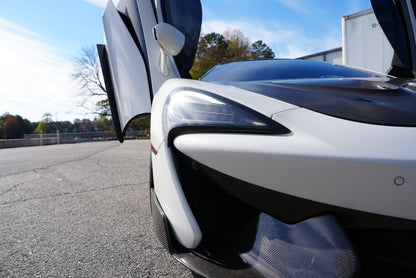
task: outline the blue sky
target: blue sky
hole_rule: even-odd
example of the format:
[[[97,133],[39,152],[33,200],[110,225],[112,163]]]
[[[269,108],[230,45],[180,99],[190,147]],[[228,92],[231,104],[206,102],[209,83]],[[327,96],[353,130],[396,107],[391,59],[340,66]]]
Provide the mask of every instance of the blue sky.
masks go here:
[[[7,112],[20,115],[32,121],[39,121],[45,112],[51,113],[55,120],[72,120],[76,118],[93,118],[86,111],[78,107],[79,98],[76,84],[71,79],[73,59],[79,53],[81,48],[104,42],[101,18],[107,0],[1,0],[0,5],[0,114]],[[297,57],[341,46],[341,17],[370,8],[369,0],[239,0],[202,0],[203,10],[203,33],[214,32],[222,33],[228,29],[239,29],[252,41],[260,39],[267,43],[279,57]]]

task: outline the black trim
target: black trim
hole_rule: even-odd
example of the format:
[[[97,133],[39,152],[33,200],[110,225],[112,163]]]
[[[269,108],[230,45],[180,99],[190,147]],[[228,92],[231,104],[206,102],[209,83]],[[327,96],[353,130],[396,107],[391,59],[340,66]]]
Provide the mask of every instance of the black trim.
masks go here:
[[[181,263],[202,277],[218,277],[239,278],[237,277],[246,278],[260,278],[265,277],[260,274],[257,270],[253,268],[249,268],[241,270],[228,269],[222,266],[215,264],[204,259],[199,256],[192,253],[175,253],[171,255]]]
[[[154,191],[154,188],[151,188],[150,191],[151,215],[152,213],[153,226],[155,233],[157,236],[163,247],[171,253],[173,252],[172,237],[170,231],[169,222],[164,212],[159,203]]]
[[[271,81],[251,82],[230,82],[226,84],[274,98],[298,106],[323,114],[342,119],[369,124],[392,126],[416,127],[416,112],[415,108],[416,98],[415,92],[398,87],[407,84],[409,80],[401,79],[397,80],[393,79],[387,82],[383,79],[378,80],[370,79],[323,79],[287,81],[275,82]]]
[[[386,229],[351,229],[347,231],[350,238],[353,243],[357,247],[361,263],[361,277],[416,277],[416,257],[415,253],[416,245],[416,240],[415,231],[388,230]]]
[[[128,15],[128,10],[126,7],[125,14],[119,11],[118,12],[118,13],[126,27],[137,47],[143,57],[144,57],[144,54],[140,44],[139,40],[135,31],[132,23]]]
[[[407,47],[408,55],[410,61],[406,61],[403,63],[409,64],[410,69],[413,71],[415,70],[413,64],[414,59],[415,61],[415,57],[413,57],[413,53],[415,53],[415,46],[414,44],[415,40],[413,31],[412,26],[412,19],[410,18],[410,14],[408,14],[408,10],[409,8],[407,4],[407,1],[399,0],[395,1],[395,5],[399,11],[400,16],[405,34],[406,34]],[[410,0],[411,4],[414,4],[414,1]]]
[[[116,133],[118,140],[122,143],[124,139],[123,133],[121,129],[119,116],[115,98],[114,93],[114,89],[110,71],[109,64],[106,47],[105,45],[97,44],[97,50],[99,55],[101,67],[104,79],[107,95],[109,100],[110,108],[112,114],[113,122]]]

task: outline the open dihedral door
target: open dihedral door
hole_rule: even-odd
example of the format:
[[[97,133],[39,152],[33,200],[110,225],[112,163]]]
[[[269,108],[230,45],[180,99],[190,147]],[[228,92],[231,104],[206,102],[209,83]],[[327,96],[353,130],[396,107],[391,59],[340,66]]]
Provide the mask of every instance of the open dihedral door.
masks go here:
[[[392,62],[392,69],[389,74],[399,77],[416,77],[416,21],[415,16],[416,0],[370,0],[375,14],[384,32],[395,52],[395,56]]]
[[[153,97],[165,81],[172,78],[187,78],[194,59],[199,39],[202,17],[202,13],[200,0],[121,0],[116,8],[111,0],[109,0],[103,16],[103,21],[106,45],[97,45],[114,124],[118,138],[122,143],[128,123],[136,117],[147,115],[151,112],[151,104]]]

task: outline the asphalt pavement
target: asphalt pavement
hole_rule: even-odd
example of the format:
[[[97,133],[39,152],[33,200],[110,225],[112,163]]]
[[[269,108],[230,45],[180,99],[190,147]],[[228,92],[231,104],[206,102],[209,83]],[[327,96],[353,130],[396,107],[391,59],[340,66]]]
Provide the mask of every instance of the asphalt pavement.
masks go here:
[[[0,150],[0,277],[192,277],[191,272],[176,261],[163,249],[153,232],[149,206],[148,178],[150,142],[146,140],[132,140],[121,144],[113,142],[86,143]]]

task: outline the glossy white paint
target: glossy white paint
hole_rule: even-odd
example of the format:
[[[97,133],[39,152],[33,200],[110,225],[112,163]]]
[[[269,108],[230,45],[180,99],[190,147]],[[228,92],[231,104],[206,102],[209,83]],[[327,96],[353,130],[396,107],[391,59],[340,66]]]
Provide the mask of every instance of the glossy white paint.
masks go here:
[[[177,137],[174,142],[176,148],[193,159],[216,170],[242,180],[276,191],[303,198],[337,206],[390,216],[416,220],[416,149],[413,142],[416,137],[416,128],[390,127],[364,124],[331,117],[305,109],[296,109],[275,114],[273,118],[291,130],[293,134],[287,135],[210,134],[190,134]],[[398,177],[403,177],[406,182],[398,187],[394,181]]]
[[[180,185],[172,159],[169,147],[168,149],[165,141],[159,148],[157,155],[152,154],[152,159],[154,183],[155,192],[161,206],[167,217],[168,218],[174,232],[176,239],[184,246],[191,249],[196,247],[200,242],[202,238],[202,233],[194,217]]]
[[[146,73],[145,63],[130,34],[119,15],[112,1],[109,1],[103,16],[103,20],[108,54],[116,100],[117,107],[119,114],[121,128],[124,129],[129,120],[137,115],[145,113],[150,113],[151,107],[148,83]]]
[[[154,26],[153,33],[155,38],[161,48],[159,56],[158,63],[159,71],[165,76],[169,76],[168,65],[169,61],[168,60],[168,55],[173,55],[175,56],[179,54],[183,47],[185,42],[185,36],[179,31],[175,28],[169,24],[165,23],[160,23]]]
[[[171,25],[166,23],[158,23],[154,28],[154,35],[158,43],[161,47],[167,54],[172,55],[178,55],[182,49],[184,45],[185,41],[185,36],[181,32]]]

